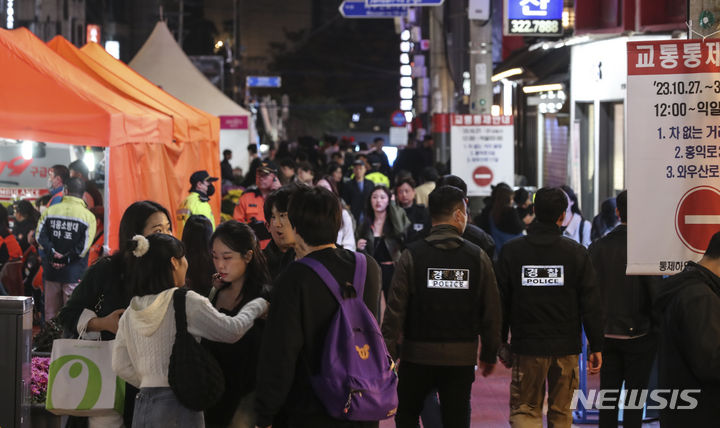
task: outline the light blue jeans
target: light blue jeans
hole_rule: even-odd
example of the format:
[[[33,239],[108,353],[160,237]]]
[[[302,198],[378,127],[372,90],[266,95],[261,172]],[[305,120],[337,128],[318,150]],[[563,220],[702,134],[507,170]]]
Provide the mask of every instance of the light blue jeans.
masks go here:
[[[204,428],[204,420],[202,411],[195,411],[187,408],[180,403],[173,392],[170,387],[157,387],[153,388],[141,388],[136,397],[133,419],[132,428],[154,428],[158,427],[169,428]]]

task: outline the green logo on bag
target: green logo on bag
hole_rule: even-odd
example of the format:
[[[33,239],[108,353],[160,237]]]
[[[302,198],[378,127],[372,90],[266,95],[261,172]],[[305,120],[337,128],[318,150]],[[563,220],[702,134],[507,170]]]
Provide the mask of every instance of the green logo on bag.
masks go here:
[[[52,389],[54,381],[59,370],[67,364],[72,362],[68,372],[71,378],[76,379],[83,371],[83,365],[80,361],[84,362],[89,371],[88,376],[88,382],[85,389],[85,393],[82,399],[76,408],[78,410],[83,410],[92,409],[99,399],[101,394],[102,382],[102,378],[101,373],[97,365],[87,358],[79,355],[65,355],[52,362],[49,367],[49,376],[48,389],[51,393],[47,394],[47,399],[46,408],[50,409],[54,408],[52,401]]]

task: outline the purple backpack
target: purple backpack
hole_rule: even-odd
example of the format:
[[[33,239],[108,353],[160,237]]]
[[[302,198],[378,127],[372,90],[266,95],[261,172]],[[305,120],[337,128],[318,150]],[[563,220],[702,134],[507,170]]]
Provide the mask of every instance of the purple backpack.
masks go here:
[[[338,310],[332,320],[325,340],[321,363],[320,374],[310,377],[313,389],[324,405],[330,416],[339,419],[359,421],[376,421],[392,417],[396,412],[398,403],[397,392],[398,379],[394,369],[394,363],[388,352],[377,322],[363,301],[363,294],[366,276],[366,259],[361,253],[355,253],[356,264],[353,281],[356,297],[343,299],[341,287],[327,269],[318,261],[307,257],[297,261],[311,268],[325,283],[340,305]]]

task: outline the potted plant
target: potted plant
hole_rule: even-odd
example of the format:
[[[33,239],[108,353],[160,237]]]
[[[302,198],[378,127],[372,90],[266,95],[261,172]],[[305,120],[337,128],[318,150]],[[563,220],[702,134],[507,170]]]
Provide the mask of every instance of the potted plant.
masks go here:
[[[45,409],[45,403],[47,391],[48,379],[48,373],[50,361],[50,357],[37,356],[33,356],[31,362],[31,381],[30,385],[31,401],[31,423],[33,428],[60,428],[61,424],[61,417],[53,414]]]

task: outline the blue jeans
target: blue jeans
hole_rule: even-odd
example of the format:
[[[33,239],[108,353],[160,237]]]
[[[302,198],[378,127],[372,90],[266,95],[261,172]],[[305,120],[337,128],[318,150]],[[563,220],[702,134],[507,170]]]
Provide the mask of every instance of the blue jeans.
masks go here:
[[[141,388],[139,393],[136,395],[132,428],[154,428],[158,427],[169,428],[204,428],[204,420],[202,412],[188,409],[179,402],[170,387],[157,387],[153,388]]]

